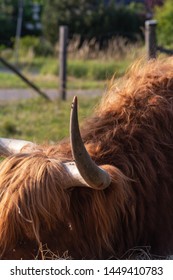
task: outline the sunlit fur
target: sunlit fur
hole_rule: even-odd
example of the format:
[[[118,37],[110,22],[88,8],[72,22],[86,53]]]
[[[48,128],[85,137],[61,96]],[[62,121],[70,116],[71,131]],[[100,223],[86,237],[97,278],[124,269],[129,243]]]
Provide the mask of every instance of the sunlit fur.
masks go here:
[[[40,146],[30,153],[20,153],[7,158],[0,164],[0,250],[2,259],[39,258],[51,257],[43,250],[44,246],[61,257],[66,250],[72,258],[86,259],[124,258],[127,251],[137,246],[142,247],[151,246],[151,253],[165,255],[173,252],[173,58],[162,60],[135,64],[121,81],[112,83],[93,116],[88,119],[81,130],[82,137],[88,151],[95,162],[103,167],[110,174],[112,181],[108,189],[99,191],[84,187],[77,186],[72,188],[67,188],[66,183],[70,179],[61,163],[72,160],[70,144],[68,140],[52,146]]]

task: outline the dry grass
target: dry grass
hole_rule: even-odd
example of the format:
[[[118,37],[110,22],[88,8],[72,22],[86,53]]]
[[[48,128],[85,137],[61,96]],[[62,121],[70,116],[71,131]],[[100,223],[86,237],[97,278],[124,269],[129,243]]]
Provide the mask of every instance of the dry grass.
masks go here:
[[[38,250],[37,255],[35,258],[35,260],[40,259],[39,255],[40,257],[41,255],[41,260],[72,260],[71,256],[69,256],[68,251],[65,251],[61,256],[58,252],[58,250],[56,253],[51,251],[47,246],[47,244],[42,245],[41,243],[40,246]]]
[[[80,42],[80,38],[79,36],[75,36],[69,41],[68,48],[68,54],[69,58],[86,60],[84,59],[96,59],[104,61],[111,60],[131,59],[135,59],[139,57],[144,55],[144,46],[142,42],[140,41],[135,43],[131,43],[126,39],[121,37],[117,37],[110,39],[104,47],[103,49],[100,49],[99,43],[97,42],[95,38],[94,38],[89,41],[85,40],[80,48],[79,49]],[[57,43],[55,47],[55,53],[59,53],[59,43]]]
[[[121,260],[173,260],[173,255],[164,256],[158,255],[154,255],[150,253],[151,247],[149,246],[144,246],[142,247],[135,247],[127,251],[120,259]],[[35,259],[40,259],[40,255],[42,260],[73,260],[73,259],[69,254],[68,250],[66,251],[61,255],[58,252],[58,251],[54,253],[48,248],[46,244],[44,245],[40,245],[40,247],[38,250],[37,257],[36,255]],[[114,256],[113,255],[109,257],[108,260],[119,260]]]

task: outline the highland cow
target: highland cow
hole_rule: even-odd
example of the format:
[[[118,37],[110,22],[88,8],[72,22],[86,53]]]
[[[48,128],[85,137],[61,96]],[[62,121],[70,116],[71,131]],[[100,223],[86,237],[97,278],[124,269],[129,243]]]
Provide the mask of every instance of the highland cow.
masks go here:
[[[73,100],[71,119],[71,138],[55,145],[37,145],[32,143],[6,139],[0,139],[1,154],[7,157],[0,164],[0,247],[1,259],[45,259],[53,256],[63,256],[65,251],[74,259],[92,259],[125,258],[127,252],[135,247],[150,248],[151,254],[159,254],[163,257],[173,252],[173,59],[169,58],[162,61],[150,61],[145,64],[135,65],[131,69],[120,82],[111,85],[93,115],[87,119],[80,134],[77,117],[77,98]]]

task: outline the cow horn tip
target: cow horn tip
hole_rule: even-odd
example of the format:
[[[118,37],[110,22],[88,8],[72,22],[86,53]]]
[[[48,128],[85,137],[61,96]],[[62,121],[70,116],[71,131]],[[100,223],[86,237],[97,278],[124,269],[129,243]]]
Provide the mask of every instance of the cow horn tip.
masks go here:
[[[77,100],[78,102],[77,96],[74,96],[73,98],[71,107],[72,111],[77,109]]]

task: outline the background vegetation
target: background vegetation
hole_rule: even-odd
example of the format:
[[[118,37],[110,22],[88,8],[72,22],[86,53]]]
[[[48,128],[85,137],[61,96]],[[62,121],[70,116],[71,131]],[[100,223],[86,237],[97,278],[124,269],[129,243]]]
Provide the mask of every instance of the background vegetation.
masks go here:
[[[79,0],[25,0],[23,10],[22,30],[18,52],[19,58],[17,66],[29,79],[33,81],[41,88],[58,88],[58,80],[59,66],[58,62],[59,50],[58,30],[60,25],[64,24],[69,26],[68,58],[67,69],[68,89],[99,89],[104,92],[107,82],[113,76],[120,77],[136,59],[145,56],[144,35],[144,21],[149,18],[156,18],[158,21],[158,43],[167,46],[173,46],[173,15],[172,0],[145,1],[139,4],[135,1],[131,1],[130,5],[123,5],[125,1]],[[20,101],[4,103],[0,102],[0,113],[1,117],[0,130],[0,135],[7,137],[23,138],[33,141],[57,141],[68,135],[68,130],[70,103],[70,97],[66,103],[57,100],[49,104],[39,98],[34,100]],[[18,5],[23,0],[0,0],[0,55],[12,64],[16,64],[15,55],[15,44],[16,28],[19,9]],[[23,88],[27,86],[16,76],[10,72],[0,63],[0,88]],[[88,98],[80,97],[80,114],[81,120],[90,113],[99,98]],[[33,10],[33,3],[40,5],[36,16]],[[30,25],[31,29],[28,29],[28,22]],[[107,5],[103,4],[108,1]],[[38,26],[42,26],[41,30]]]
[[[162,7],[157,6],[155,9],[155,18],[156,18],[158,22],[157,33],[158,43],[164,46],[169,46],[173,47],[173,1],[171,0],[165,0]]]
[[[0,136],[3,137],[21,139],[29,140],[38,143],[55,143],[65,137],[69,137],[69,125],[71,102],[72,100],[70,99],[66,102],[47,102],[40,98],[36,98],[33,100],[31,99],[12,102],[5,102],[0,104],[0,116],[1,120],[0,125]],[[89,98],[85,97],[79,98],[79,119],[81,123],[86,117],[90,115],[99,99],[99,97],[93,97]]]
[[[0,6],[1,10],[0,17],[0,38],[3,38],[4,44],[9,44],[11,39],[15,37],[15,30],[17,22],[18,12],[18,5],[23,2],[23,13],[22,36],[29,35],[43,35],[47,40],[53,44],[57,42],[58,36],[59,25],[69,25],[69,37],[72,38],[76,34],[81,35],[81,42],[86,39],[96,38],[102,45],[105,40],[113,36],[117,35],[126,37],[132,40],[136,40],[140,36],[141,38],[142,34],[141,27],[144,23],[145,18],[144,5],[140,4],[136,4],[133,2],[128,5],[120,5],[121,1],[117,1],[109,0],[107,6],[103,0],[55,0],[44,0],[40,1],[28,0],[23,1],[21,0],[0,0]],[[34,13],[34,5],[35,3],[39,4],[39,9],[38,7]],[[38,22],[40,21],[42,25],[42,29],[38,28]]]
[[[80,46],[85,39],[91,40],[89,39],[95,38],[99,42],[101,47],[103,47],[105,42],[113,36],[122,36],[134,41],[143,36],[141,28],[144,24],[145,15],[143,11],[143,5],[141,4],[117,5],[115,1],[109,1],[108,5],[104,5],[104,1],[94,0],[96,1],[90,0],[86,1],[82,0],[70,0],[72,1],[64,0],[62,1],[58,0],[46,1],[42,16],[43,32],[45,36],[51,43],[55,43],[57,39],[58,30],[60,25],[69,25],[69,35],[71,39],[76,33],[81,36]]]

